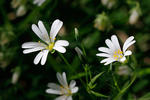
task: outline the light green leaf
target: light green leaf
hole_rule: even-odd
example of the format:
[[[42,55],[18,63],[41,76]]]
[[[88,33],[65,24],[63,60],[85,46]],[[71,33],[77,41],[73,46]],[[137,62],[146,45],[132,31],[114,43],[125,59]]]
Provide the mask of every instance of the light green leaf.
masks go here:
[[[97,79],[98,78],[105,72],[102,72],[98,74],[92,78],[88,85],[90,86],[88,87],[94,87],[92,86]]]
[[[97,92],[91,91],[92,94],[98,97],[103,97],[108,98],[108,96],[102,94]]]

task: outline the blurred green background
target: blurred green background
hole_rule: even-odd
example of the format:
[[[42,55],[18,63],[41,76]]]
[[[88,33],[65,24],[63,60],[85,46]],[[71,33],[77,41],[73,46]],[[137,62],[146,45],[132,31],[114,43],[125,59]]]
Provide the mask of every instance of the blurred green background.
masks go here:
[[[105,66],[99,63],[103,58],[95,57],[98,52],[97,48],[101,46],[105,46],[105,39],[110,38],[114,33],[118,36],[121,43],[123,43],[127,37],[132,35],[135,36],[136,43],[131,48],[134,54],[128,58],[128,62],[125,64],[116,63],[113,66],[113,72],[120,88],[127,87],[126,84],[132,80],[133,73],[136,73],[136,79],[131,85],[117,100],[150,100],[150,43],[150,5],[150,0],[47,0],[40,6],[34,5],[32,0],[19,0],[21,1],[16,8],[16,4],[17,0],[0,0],[0,100],[52,100],[57,96],[48,94],[45,91],[49,82],[57,82],[56,76],[56,72],[66,72],[69,81],[73,79],[77,80],[77,86],[79,86],[79,92],[73,96],[74,100],[113,100],[120,93],[115,86],[111,72],[109,72],[109,66]],[[59,39],[64,39],[69,41],[70,45],[67,49],[67,52],[63,55],[68,61],[71,65],[71,69],[67,66],[58,52],[56,52],[53,54],[49,53],[47,61],[45,65],[41,66],[40,64],[36,65],[33,64],[33,60],[37,53],[33,53],[25,55],[21,52],[24,50],[20,47],[24,42],[33,41],[38,41],[39,39],[34,33],[31,29],[32,23],[37,24],[39,20],[42,20],[48,31],[49,32],[51,24],[55,19],[59,19],[65,22],[63,26],[57,37]],[[93,77],[101,72],[106,71],[96,80],[97,86],[92,90],[110,97],[109,98],[105,98],[89,93],[86,87],[83,86],[81,79],[85,82],[85,65],[88,65],[88,70],[90,70],[92,77]],[[75,47],[79,47],[84,53],[81,59],[80,59],[75,50]],[[76,39],[75,36],[74,28],[77,28],[79,33]],[[18,11],[19,7],[23,7],[24,10]],[[16,80],[12,79],[15,78]]]

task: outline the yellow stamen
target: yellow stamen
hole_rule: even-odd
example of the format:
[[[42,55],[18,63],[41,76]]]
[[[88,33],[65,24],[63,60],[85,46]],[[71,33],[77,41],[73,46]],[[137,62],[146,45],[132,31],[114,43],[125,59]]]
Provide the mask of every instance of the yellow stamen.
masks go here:
[[[118,60],[122,58],[124,56],[122,54],[124,53],[119,49],[113,53],[115,54],[113,55],[114,59]]]
[[[56,40],[56,38],[55,38],[52,40]],[[51,36],[50,39],[53,39],[52,38]]]
[[[47,50],[52,51],[54,46],[54,42],[50,43],[46,48]]]
[[[72,94],[72,93],[68,86],[66,87],[60,86],[61,90],[61,93],[64,94],[64,89],[67,90],[67,94],[65,95],[69,95],[68,96]]]

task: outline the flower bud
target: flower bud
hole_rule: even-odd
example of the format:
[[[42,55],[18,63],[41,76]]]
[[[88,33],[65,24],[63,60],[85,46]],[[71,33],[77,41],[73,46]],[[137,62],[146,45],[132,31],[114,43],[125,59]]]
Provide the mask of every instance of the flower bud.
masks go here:
[[[102,4],[108,8],[109,9],[110,9],[116,4],[116,0],[101,0]]]
[[[78,30],[77,28],[73,29],[75,30],[75,39],[77,40],[79,35]]]
[[[19,78],[21,70],[20,67],[16,67],[14,70],[12,77],[11,83],[14,84],[16,84]]]
[[[21,1],[22,0],[12,0],[11,3],[12,8],[16,8],[20,5]]]
[[[79,47],[75,47],[75,51],[76,51],[80,60],[82,60],[83,53]]]
[[[141,10],[139,6],[134,7],[136,8],[131,9],[130,14],[129,20],[129,24],[134,25],[132,24],[136,24],[141,14]]]
[[[24,15],[26,13],[26,9],[25,6],[21,5],[17,10],[16,15],[17,16],[19,17]]]

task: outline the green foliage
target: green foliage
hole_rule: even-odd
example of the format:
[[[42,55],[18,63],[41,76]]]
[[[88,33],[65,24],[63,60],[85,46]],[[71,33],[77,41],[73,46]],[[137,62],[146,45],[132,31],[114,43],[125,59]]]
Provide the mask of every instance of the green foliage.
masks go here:
[[[52,100],[56,99],[56,95],[47,94],[45,91],[49,82],[57,82],[56,76],[56,72],[66,72],[68,83],[72,80],[76,80],[79,91],[73,95],[73,100],[150,100],[150,78],[150,44],[149,46],[150,38],[150,0],[106,0],[107,4],[103,4],[101,0],[47,0],[40,6],[34,5],[32,0],[21,0],[21,3],[16,7],[12,4],[12,0],[0,0],[0,71],[0,100]],[[63,26],[56,39],[61,39],[69,41],[70,45],[66,48],[67,52],[65,54],[61,54],[56,51],[49,53],[46,64],[42,67],[40,64],[36,65],[33,64],[34,57],[36,56],[37,52],[26,55],[23,54],[21,46],[24,42],[33,41],[37,42],[40,39],[34,33],[31,28],[31,24],[37,24],[39,20],[42,20],[46,28],[49,32],[52,23],[55,19],[59,19],[63,21]],[[120,43],[124,43],[127,37],[134,36],[136,41],[135,45],[130,48],[132,55],[128,57],[125,63],[116,62],[109,66],[99,63],[104,58],[100,57],[96,57],[98,47],[106,47],[105,40],[111,37],[114,33],[118,36]],[[25,13],[21,16],[17,16],[17,11],[22,4],[25,8]],[[137,16],[134,17],[131,22],[129,20],[134,10],[137,11]],[[83,53],[79,55],[75,50],[77,46]],[[124,69],[120,71],[121,66],[126,66],[131,70]],[[127,70],[128,74],[123,75]]]

